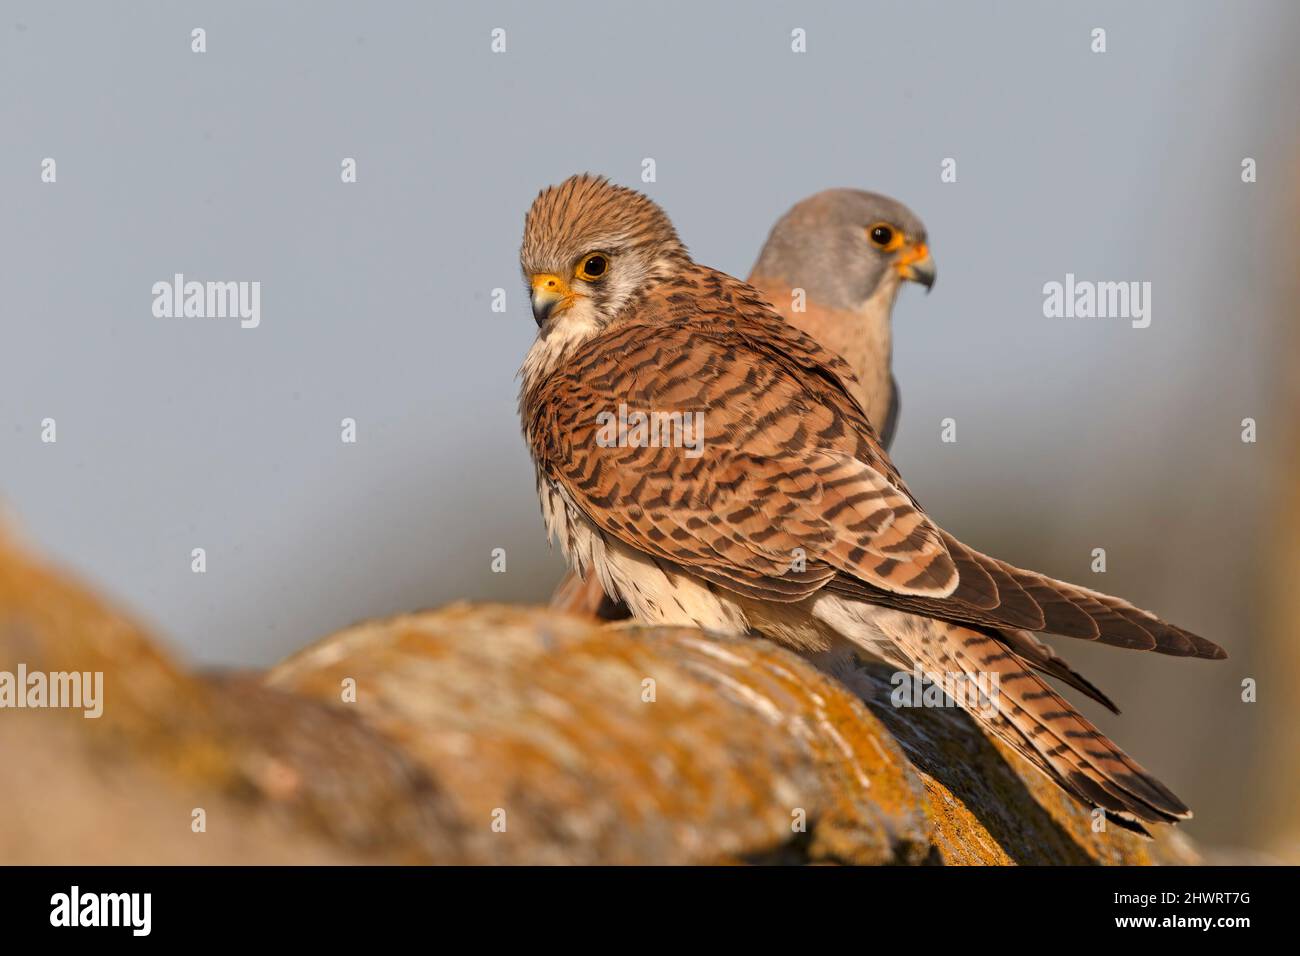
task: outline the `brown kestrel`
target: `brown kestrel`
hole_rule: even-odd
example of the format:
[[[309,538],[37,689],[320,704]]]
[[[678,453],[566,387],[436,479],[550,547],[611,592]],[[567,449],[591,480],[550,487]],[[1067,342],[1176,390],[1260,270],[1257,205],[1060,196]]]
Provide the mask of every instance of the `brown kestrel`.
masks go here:
[[[845,641],[901,669],[916,667],[945,689],[961,678],[997,690],[978,708],[963,694],[956,700],[1071,794],[1139,830],[1141,822],[1175,822],[1191,815],[1187,807],[1061,698],[1034,670],[1058,675],[1056,658],[1026,632],[1039,631],[1181,656],[1224,658],[1220,647],[1124,601],[1006,564],[963,545],[932,522],[904,484],[854,393],[857,380],[846,362],[776,315],[754,287],[692,261],[663,210],[643,195],[584,174],[540,193],[527,215],[520,263],[530,285],[538,335],[523,364],[520,409],[548,532],[559,540],[570,566],[595,572],[606,592],[625,602],[639,621],[690,625],[735,634],[758,633],[810,652]]]
[[[890,197],[861,190],[841,188],[824,190],[797,203],[774,224],[748,280],[782,316],[848,362],[856,377],[852,390],[888,450],[900,411],[897,383],[892,373],[892,310],[903,282],[912,281],[931,289],[937,272],[928,248],[926,227],[910,209]],[[607,598],[594,575],[585,580],[569,570],[551,598],[552,607],[612,619],[627,617],[626,607]]]

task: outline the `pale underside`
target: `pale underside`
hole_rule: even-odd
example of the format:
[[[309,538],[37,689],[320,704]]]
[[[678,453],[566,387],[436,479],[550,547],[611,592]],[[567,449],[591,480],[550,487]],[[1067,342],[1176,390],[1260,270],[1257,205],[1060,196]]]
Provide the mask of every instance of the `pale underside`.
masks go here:
[[[901,648],[894,635],[901,630],[927,621],[923,617],[819,591],[799,602],[783,603],[756,599],[721,588],[690,573],[672,562],[651,556],[603,533],[577,508],[563,488],[539,473],[538,488],[548,534],[559,543],[568,564],[584,577],[595,574],[606,594],[626,604],[635,619],[648,623],[695,627],[730,635],[758,633],[805,652],[823,652],[839,642],[840,636],[849,638],[856,648],[895,667],[910,667],[915,663]]]

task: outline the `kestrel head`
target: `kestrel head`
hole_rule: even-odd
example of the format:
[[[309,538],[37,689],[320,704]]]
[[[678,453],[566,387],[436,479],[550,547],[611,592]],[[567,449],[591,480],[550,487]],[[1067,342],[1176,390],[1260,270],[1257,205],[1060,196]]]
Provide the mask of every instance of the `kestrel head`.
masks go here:
[[[926,229],[918,217],[904,205],[884,195],[852,189],[830,189],[797,203],[773,228],[753,274],[805,289],[810,299],[838,308],[855,310],[882,293],[890,300],[904,281],[914,281],[930,289],[937,274],[928,249]]]
[[[534,319],[544,331],[552,324],[562,323],[597,328],[607,325],[650,279],[667,271],[687,254],[664,211],[646,196],[589,174],[581,174],[541,191],[527,214],[521,253],[521,266],[530,291]]]

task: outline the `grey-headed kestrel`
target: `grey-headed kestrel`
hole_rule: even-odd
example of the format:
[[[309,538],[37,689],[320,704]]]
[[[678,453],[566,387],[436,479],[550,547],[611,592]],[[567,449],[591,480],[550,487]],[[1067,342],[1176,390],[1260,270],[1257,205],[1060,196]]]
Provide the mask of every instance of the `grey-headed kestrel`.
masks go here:
[[[856,378],[848,364],[776,314],[752,285],[693,262],[664,211],[642,194],[582,174],[541,192],[527,214],[521,256],[539,332],[523,363],[520,408],[548,534],[559,541],[570,567],[591,573],[641,621],[695,626],[733,634],[761,634],[808,653],[846,642],[902,670],[918,669],[946,690],[961,678],[997,690],[975,707],[965,692],[953,695],[970,713],[1078,800],[1102,808],[1126,827],[1186,819],[1190,810],[1063,699],[1036,671],[1059,677],[1090,696],[1105,699],[1028,633],[1038,631],[1179,656],[1224,658],[1221,647],[1119,599],[1021,569],[965,546],[934,523],[906,487],[854,393]],[[637,414],[660,422],[649,430]]]
[[[892,373],[892,310],[903,283],[912,280],[930,290],[937,276],[924,224],[908,207],[890,197],[856,189],[826,189],[795,204],[774,225],[747,280],[782,316],[848,362],[857,380],[849,385],[888,450],[896,427],[900,405],[897,383]],[[570,569],[556,589],[551,601],[552,607],[613,619],[628,617],[627,607],[607,598],[594,574],[584,581]]]

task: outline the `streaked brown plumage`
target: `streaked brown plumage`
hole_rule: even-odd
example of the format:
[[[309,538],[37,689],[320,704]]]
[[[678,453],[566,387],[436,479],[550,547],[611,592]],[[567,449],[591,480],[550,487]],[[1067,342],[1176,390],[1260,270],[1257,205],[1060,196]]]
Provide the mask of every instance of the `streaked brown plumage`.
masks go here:
[[[799,201],[774,224],[747,280],[782,317],[843,358],[854,371],[853,393],[888,449],[897,423],[899,407],[898,388],[891,371],[892,309],[904,281],[913,281],[930,288],[936,278],[924,224],[910,209],[890,197],[855,189],[828,189]],[[626,606],[607,597],[594,575],[585,580],[569,570],[551,597],[551,607],[612,620],[628,617]],[[866,229],[883,225],[897,240],[895,248],[884,248],[866,238]]]
[[[753,287],[691,261],[663,211],[641,195],[583,175],[542,193],[529,212],[520,262],[533,287],[540,334],[524,363],[521,412],[549,532],[559,539],[571,566],[596,571],[606,592],[625,601],[639,620],[699,626],[734,633],[757,632],[812,652],[846,640],[898,666],[916,665],[941,684],[947,669],[1001,673],[996,715],[974,714],[1070,792],[1131,820],[1170,822],[1190,815],[1186,807],[1096,730],[1032,672],[1035,667],[1086,690],[1094,690],[1022,628],[1181,656],[1224,657],[1220,647],[1118,599],[1019,569],[966,547],[933,524],[902,481],[852,391],[855,378],[845,362],[775,315]],[[598,441],[598,416],[619,407],[704,413],[703,453],[693,458],[678,448]],[[589,282],[576,269],[598,250],[604,271]]]

